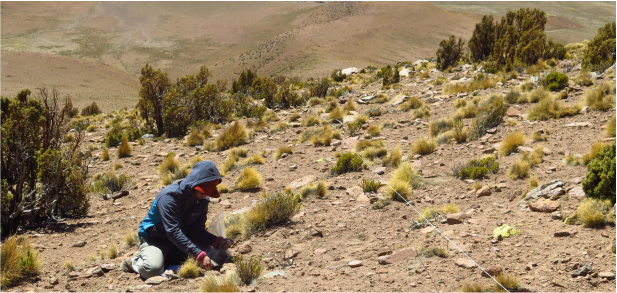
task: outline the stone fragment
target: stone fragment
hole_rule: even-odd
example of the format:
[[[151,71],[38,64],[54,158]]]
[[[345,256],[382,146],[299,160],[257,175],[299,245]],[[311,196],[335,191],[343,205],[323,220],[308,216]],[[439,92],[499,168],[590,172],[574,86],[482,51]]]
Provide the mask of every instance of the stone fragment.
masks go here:
[[[587,122],[577,122],[568,124],[564,125],[567,127],[587,127],[591,126],[591,123]]]
[[[103,271],[106,272],[113,270],[116,268],[116,265],[112,263],[108,263],[110,264],[103,264],[100,266]]]
[[[615,279],[616,276],[615,273],[611,272],[600,272],[598,275],[598,277],[606,279],[611,280]]]
[[[81,276],[81,274],[75,271],[71,271],[69,274],[69,278],[72,279],[77,278]]]
[[[295,164],[289,167],[289,171],[293,171],[297,170],[298,167],[297,164]]]
[[[491,195],[491,192],[490,187],[486,186],[484,186],[479,189],[479,190],[476,191],[476,197],[487,196]]]
[[[560,204],[559,202],[555,201],[547,200],[543,200],[545,201],[540,201],[533,203],[529,204],[529,207],[531,210],[536,212],[551,213],[555,211],[559,208]]]
[[[85,241],[80,241],[72,245],[72,247],[83,247],[88,243]]]
[[[574,198],[581,200],[586,198],[586,195],[584,191],[581,186],[576,186],[568,191],[568,195]]]
[[[354,268],[362,266],[362,262],[360,261],[354,260],[356,261],[352,261],[348,263],[348,266],[352,268]]]
[[[460,267],[467,268],[465,269],[470,269],[476,267],[476,266],[473,262],[473,261],[467,258],[460,258],[456,260],[455,264]]]
[[[567,237],[572,235],[570,230],[562,230],[554,232],[554,237]]]
[[[407,262],[413,259],[417,256],[417,252],[413,249],[409,248],[405,248],[405,249],[400,250],[393,253],[389,255],[386,255],[378,257],[378,262],[383,265],[387,264],[391,264],[401,262]]]
[[[50,279],[50,283],[51,285],[55,285],[59,284],[59,282],[58,278],[54,277],[53,277],[51,278]]]
[[[424,234],[427,234],[432,232],[436,229],[435,228],[434,226],[428,226],[419,230],[421,231],[420,232]]]
[[[593,263],[589,262],[591,263],[586,263],[584,266],[579,268],[573,272],[571,274],[572,277],[575,278],[579,276],[585,276],[592,272],[592,265]]]
[[[481,274],[482,277],[484,277],[488,278],[490,274],[490,276],[495,276],[503,271],[503,268],[499,265],[494,265],[486,269],[486,273],[483,271]],[[489,275],[485,274],[488,273]]]
[[[542,185],[529,192],[525,197],[524,200],[539,198],[541,197],[553,200],[559,199],[563,195],[565,194],[565,190],[563,188],[563,183],[559,180],[555,179],[548,183]]]
[[[379,175],[383,175],[385,173],[386,169],[385,167],[379,167],[375,169],[375,172]]]
[[[129,191],[127,190],[122,190],[124,191],[119,191],[112,194],[111,198],[113,199],[117,199],[125,196],[129,194]]]
[[[250,253],[252,251],[252,247],[250,245],[246,244],[245,244],[241,246],[240,246],[238,250],[239,253],[244,254]]]
[[[104,274],[103,270],[99,267],[95,267],[90,269],[86,272],[87,275],[92,276],[100,276],[104,275]]]
[[[518,109],[511,107],[507,110],[506,114],[507,116],[512,117],[517,117],[521,115],[521,113]]]
[[[160,276],[156,276],[154,277],[148,278],[145,282],[146,284],[151,285],[157,285],[168,280],[167,277]]]
[[[465,218],[466,218],[470,217],[464,213],[460,212],[461,213],[456,213],[452,214],[450,213],[446,214],[446,223],[451,225],[456,224],[461,224]]]
[[[304,176],[304,177],[297,179],[291,182],[289,185],[290,188],[295,189],[300,188],[314,181],[315,181],[316,177],[314,176]]]
[[[327,252],[327,249],[316,249],[314,252],[315,255],[319,255],[323,254]]]

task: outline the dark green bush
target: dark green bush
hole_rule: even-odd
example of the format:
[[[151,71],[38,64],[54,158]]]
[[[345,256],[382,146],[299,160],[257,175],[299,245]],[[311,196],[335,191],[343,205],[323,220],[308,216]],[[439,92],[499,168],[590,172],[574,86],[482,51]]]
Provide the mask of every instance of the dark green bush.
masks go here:
[[[386,65],[388,66],[382,68],[380,71],[382,79],[382,85],[385,87],[389,86],[396,83],[400,82],[400,76],[397,68],[394,68],[389,65]]]
[[[123,131],[121,127],[118,123],[114,123],[112,128],[107,132],[105,142],[105,146],[106,148],[117,147],[120,143],[122,141]]]
[[[336,82],[341,82],[347,78],[346,74],[343,74],[342,71],[343,70],[337,69],[333,71],[331,75],[331,79],[335,81]]]
[[[568,86],[568,82],[569,80],[566,74],[564,74],[556,72],[551,72],[546,76],[542,82],[545,87],[550,91],[558,91]]]
[[[437,58],[436,61],[436,65],[439,70],[444,70],[451,66],[456,66],[456,65],[461,57],[464,49],[464,41],[459,37],[458,42],[453,34],[447,40],[443,40],[439,43],[439,47],[436,53]]]
[[[331,173],[335,175],[361,170],[363,164],[362,159],[353,153],[349,153],[341,155],[338,159],[337,165],[331,169]]]
[[[324,97],[327,95],[328,89],[330,85],[329,79],[325,77],[320,80],[316,81],[312,81],[308,83],[308,87],[309,93],[311,97]]]
[[[238,79],[234,79],[232,83],[232,93],[247,93],[247,92],[253,84],[254,81],[257,77],[257,73],[251,69],[247,69],[242,71],[239,76]]]
[[[452,171],[454,176],[461,179],[465,179],[469,178],[474,179],[479,179],[483,178],[487,174],[492,174],[496,173],[499,168],[499,164],[494,157],[488,157],[478,160],[472,160],[466,164],[455,166]]]
[[[113,193],[118,191],[125,190],[130,184],[130,177],[126,175],[122,174],[118,176],[112,172],[108,172],[101,175],[96,178],[92,187],[92,191],[99,193]]]
[[[67,112],[69,118],[73,118],[79,114],[79,109],[77,107],[73,107],[72,109],[68,111],[68,114]]]
[[[589,70],[596,71],[602,71],[616,62],[616,22],[608,23],[603,27],[598,29],[598,33],[591,42],[588,43],[584,55],[582,62],[582,67]]]
[[[30,99],[30,90],[21,90],[14,99],[1,97],[1,154],[2,158],[1,171],[1,199],[2,227],[1,232],[3,237],[15,233],[29,219],[59,219],[71,216],[84,216],[88,209],[87,187],[85,183],[88,170],[87,165],[88,155],[78,151],[85,134],[85,124],[76,125],[74,139],[66,144],[62,142],[68,131],[68,113],[72,108],[69,98],[64,105],[60,104],[58,92],[54,90],[51,94],[45,89],[40,89],[40,100]]]
[[[94,101],[93,103],[83,108],[81,112],[81,116],[85,116],[96,115],[101,113],[101,111],[98,106]]]
[[[616,146],[614,142],[613,144],[603,146],[595,159],[591,160],[587,166],[587,174],[582,183],[583,189],[587,197],[592,198],[601,199],[599,200],[609,199],[614,206],[616,199],[616,179],[615,175],[616,169]]]

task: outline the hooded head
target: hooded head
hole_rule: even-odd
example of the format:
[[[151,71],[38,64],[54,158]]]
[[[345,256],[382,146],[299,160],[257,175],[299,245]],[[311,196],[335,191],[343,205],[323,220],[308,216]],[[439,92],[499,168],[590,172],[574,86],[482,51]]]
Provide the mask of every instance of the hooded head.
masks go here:
[[[187,194],[193,194],[195,189],[213,198],[218,198],[220,195],[216,187],[222,180],[220,173],[212,161],[203,161],[196,163],[191,172],[180,184],[180,188]]]

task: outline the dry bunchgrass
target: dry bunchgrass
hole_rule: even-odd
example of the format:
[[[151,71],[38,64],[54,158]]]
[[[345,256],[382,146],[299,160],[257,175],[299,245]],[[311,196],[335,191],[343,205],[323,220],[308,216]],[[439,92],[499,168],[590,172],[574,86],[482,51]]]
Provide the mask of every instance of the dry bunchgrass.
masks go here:
[[[538,120],[543,121],[551,119],[558,119],[564,117],[572,116],[578,114],[582,109],[582,105],[578,104],[567,106],[558,101],[551,97],[541,100],[537,105],[530,109],[527,114],[527,119],[532,120]]]
[[[592,110],[606,111],[614,107],[615,89],[615,83],[606,82],[606,83],[592,87],[585,92],[584,97],[585,104]]]
[[[278,193],[270,195],[264,192],[261,197],[262,199],[248,211],[239,215],[232,217],[226,218],[226,224],[228,235],[235,237],[239,236],[245,239],[259,231],[263,231],[272,226],[286,221],[292,216],[297,213],[301,205],[300,200],[300,196],[296,196],[290,192],[288,193]]]
[[[507,156],[511,154],[513,152],[520,146],[524,145],[525,141],[525,137],[521,131],[517,131],[513,133],[512,133],[505,137],[499,148],[499,154],[503,156]]]
[[[125,234],[125,239],[124,237],[125,243],[129,246],[137,246],[137,245],[139,242],[139,238],[137,232],[133,231],[130,231]]]
[[[360,153],[360,156],[366,160],[372,161],[376,158],[380,158],[386,156],[388,151],[382,139],[378,140],[363,140],[358,142],[355,146],[356,150]]]
[[[408,182],[392,178],[388,182],[390,186],[386,189],[386,198],[392,200],[399,201],[403,201],[401,197],[408,200],[412,193],[412,188]]]
[[[76,268],[74,264],[73,264],[71,260],[67,260],[63,265],[67,270],[67,272],[70,272],[75,270]]]
[[[537,177],[535,176],[530,176],[528,182],[529,182],[529,186],[530,190],[537,188],[539,186],[539,182]]]
[[[278,121],[281,119],[275,115],[277,114],[275,114],[273,110],[269,110],[265,112],[264,112],[263,116],[262,114],[261,120],[268,122]]]
[[[454,127],[449,132],[451,137],[455,139],[457,143],[462,143],[467,142],[467,140],[469,133],[469,131],[466,127],[465,129],[462,120],[455,120],[454,123]]]
[[[292,154],[293,152],[293,148],[290,146],[281,146],[274,152],[273,157],[274,161],[276,161],[285,153]]]
[[[239,163],[240,166],[246,166],[250,165],[263,164],[265,163],[265,159],[261,156],[257,155],[253,155],[252,157],[248,157],[248,158],[240,162]]]
[[[305,142],[309,140],[316,146],[329,146],[333,138],[340,139],[340,132],[334,132],[330,125],[325,125],[320,128],[313,128],[305,130],[301,133],[299,140],[300,144]]]
[[[585,86],[589,86],[593,85],[593,83],[591,74],[588,70],[584,69],[579,72],[579,73],[573,80],[573,81],[576,85]]]
[[[397,167],[401,163],[402,157],[402,152],[400,148],[401,147],[396,146],[383,158],[382,162],[382,166]]]
[[[485,79],[475,80],[469,83],[455,82],[450,82],[444,85],[442,91],[446,95],[450,95],[455,93],[466,92],[470,92],[481,89],[485,89],[492,88],[496,86],[496,80],[491,78],[483,78]]]
[[[465,107],[467,105],[467,101],[463,98],[458,98],[453,101],[453,104],[456,109],[457,108]]]
[[[434,120],[430,121],[428,125],[429,130],[430,134],[434,137],[442,133],[449,131],[454,125],[454,121],[452,119],[444,118],[440,118],[442,119]]]
[[[426,155],[431,153],[435,151],[436,145],[435,141],[431,139],[428,139],[423,137],[418,139],[412,144],[411,148],[413,153],[422,155]]]
[[[26,278],[40,274],[40,269],[42,265],[38,252],[31,244],[30,240],[26,238],[14,236],[11,236],[4,242],[0,248],[1,255],[0,274],[0,283],[2,290],[16,285]]]
[[[122,158],[130,156],[130,155],[132,151],[132,147],[129,143],[128,141],[128,137],[126,136],[127,135],[123,136],[121,144],[118,146],[117,153],[118,158]]]
[[[217,191],[218,189],[219,193],[226,193],[230,192],[229,188],[223,183],[219,183],[217,186]]]
[[[564,158],[564,165],[569,166],[573,166],[582,165],[586,163],[581,159],[583,158],[572,153],[568,153]]]
[[[615,222],[615,214],[612,210],[612,205],[609,199],[603,201],[598,199],[592,198],[586,198],[579,206],[577,210],[577,216],[582,222],[585,227],[596,227]]]
[[[302,121],[302,125],[306,127],[317,125],[321,124],[320,123],[320,118],[316,115],[311,115]]]
[[[293,113],[289,118],[288,120],[289,122],[293,122],[299,120],[301,117],[301,115],[297,113]]]
[[[615,137],[616,135],[616,115],[614,114],[607,122],[605,126],[607,127],[605,129],[606,137]]]
[[[311,107],[318,105],[324,104],[325,102],[326,101],[322,98],[317,97],[313,97],[308,100],[307,105]]]
[[[123,163],[119,162],[117,162],[112,166],[112,170],[114,170],[114,171],[119,169],[122,168],[123,168]]]
[[[312,195],[314,195],[320,198],[322,198],[326,195],[327,189],[327,184],[325,180],[318,180],[320,181],[316,184],[314,183],[310,183],[302,187],[299,192],[300,196],[304,199]]]
[[[478,190],[483,187],[483,184],[479,182],[475,182],[472,186],[472,189],[477,191]]]
[[[414,110],[413,113],[413,117],[414,119],[419,118],[429,117],[430,115],[430,108],[428,105],[424,105],[419,108]]]
[[[186,145],[190,147],[193,147],[197,145],[202,145],[204,141],[204,137],[201,134],[198,128],[193,128],[190,132],[186,140]]]
[[[380,125],[370,125],[367,129],[367,133],[372,136],[379,136],[380,133],[382,128]]]
[[[357,109],[357,105],[350,96],[345,104],[343,110],[347,112],[351,111],[355,111]]]
[[[517,179],[527,177],[529,172],[530,167],[530,163],[526,161],[518,160],[512,164],[510,169],[509,172],[509,177],[512,179]]]
[[[238,146],[246,143],[249,135],[245,125],[238,121],[234,121],[231,125],[226,128],[212,143],[207,145],[206,148],[215,151],[219,151],[226,150],[232,147]]]
[[[520,156],[511,166],[509,171],[509,175],[511,179],[515,179],[524,178],[528,176],[531,167],[542,162],[544,155],[544,150],[542,146],[538,146],[531,152],[526,152],[524,151],[520,152]]]
[[[108,149],[104,149],[100,157],[101,161],[108,161],[109,159],[109,151]]]
[[[253,168],[249,167],[244,169],[238,177],[237,177],[235,185],[235,189],[242,191],[248,191],[256,189],[260,187],[262,183],[262,176]]]
[[[183,278],[194,278],[199,277],[200,273],[199,266],[196,259],[191,257],[188,257],[182,264],[179,270],[178,271],[178,275]]]
[[[354,120],[354,123],[360,122],[362,124],[366,123],[368,120],[368,116],[361,114],[359,116],[358,114]]]
[[[239,160],[239,156],[238,155],[230,154],[227,159],[223,162],[223,164],[221,172],[221,176],[225,176],[229,172],[235,167],[235,163]]]
[[[452,139],[452,132],[450,131],[439,134],[436,138],[435,141],[440,145],[449,143]]]
[[[495,280],[500,284],[496,284],[491,280],[492,284],[487,286],[477,283],[466,284],[461,287],[460,292],[505,292],[504,287],[510,292],[514,292],[521,287],[520,281],[517,277],[503,273],[501,273],[494,276]]]
[[[173,153],[168,153],[165,158],[161,163],[158,168],[159,175],[160,174],[162,174],[170,172],[174,172],[178,169],[180,168],[180,164],[178,160],[175,157],[175,153],[171,152]]]
[[[445,215],[448,213],[458,213],[460,210],[457,204],[453,203],[450,203],[438,208],[436,207],[428,207],[423,209],[421,213],[422,217],[419,217],[418,220],[420,222],[424,221],[424,219],[433,219],[437,214]]]
[[[241,290],[235,281],[231,278],[227,274],[223,276],[218,276],[211,274],[209,274],[204,277],[199,286],[199,292],[238,292]],[[232,273],[235,275],[235,272]]]
[[[269,126],[268,122],[261,120],[260,120],[251,125],[253,126],[252,130],[255,132],[259,132],[264,131],[266,127],[270,127]]]
[[[112,245],[108,247],[107,253],[107,257],[110,259],[115,259],[118,255],[118,250],[116,244],[112,244]]]
[[[413,189],[417,189],[421,187],[424,183],[422,178],[415,170],[411,163],[407,162],[402,162],[394,171],[391,179],[393,179],[405,182],[410,185]]]
[[[370,102],[375,103],[382,104],[387,102],[389,100],[389,96],[385,93],[380,93],[375,96],[375,98]]]
[[[271,131],[274,133],[281,132],[287,130],[290,126],[291,125],[285,122],[279,122],[272,127]]]
[[[337,105],[329,114],[328,116],[328,120],[331,122],[339,121],[341,122],[343,121],[344,113],[341,107]]]
[[[541,141],[546,141],[548,136],[544,135],[538,131],[533,131],[531,135],[531,137],[534,142]]]
[[[598,154],[601,150],[604,145],[605,144],[599,141],[592,144],[590,152],[583,155],[582,160],[586,166],[591,160],[597,158]]]
[[[518,101],[518,103],[536,103],[542,100],[550,97],[550,93],[546,89],[542,87],[538,87],[525,95],[520,97]]]
[[[406,112],[412,109],[416,109],[420,108],[423,104],[422,100],[415,96],[408,99],[408,100],[403,103],[402,102],[399,106],[399,110]]]

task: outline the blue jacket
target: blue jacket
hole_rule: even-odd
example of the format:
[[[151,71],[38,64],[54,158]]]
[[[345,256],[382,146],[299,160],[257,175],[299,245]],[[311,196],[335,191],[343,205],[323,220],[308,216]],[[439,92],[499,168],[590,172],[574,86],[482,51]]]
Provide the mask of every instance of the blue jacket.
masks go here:
[[[156,196],[148,213],[139,225],[138,237],[151,237],[168,239],[184,253],[197,257],[201,251],[189,238],[208,245],[212,245],[216,239],[216,236],[208,232],[205,227],[209,202],[208,198],[201,200],[193,193],[194,187],[206,182],[217,180],[222,181],[221,176],[215,165],[212,161],[201,161],[194,166],[191,172],[185,179],[167,186]]]

